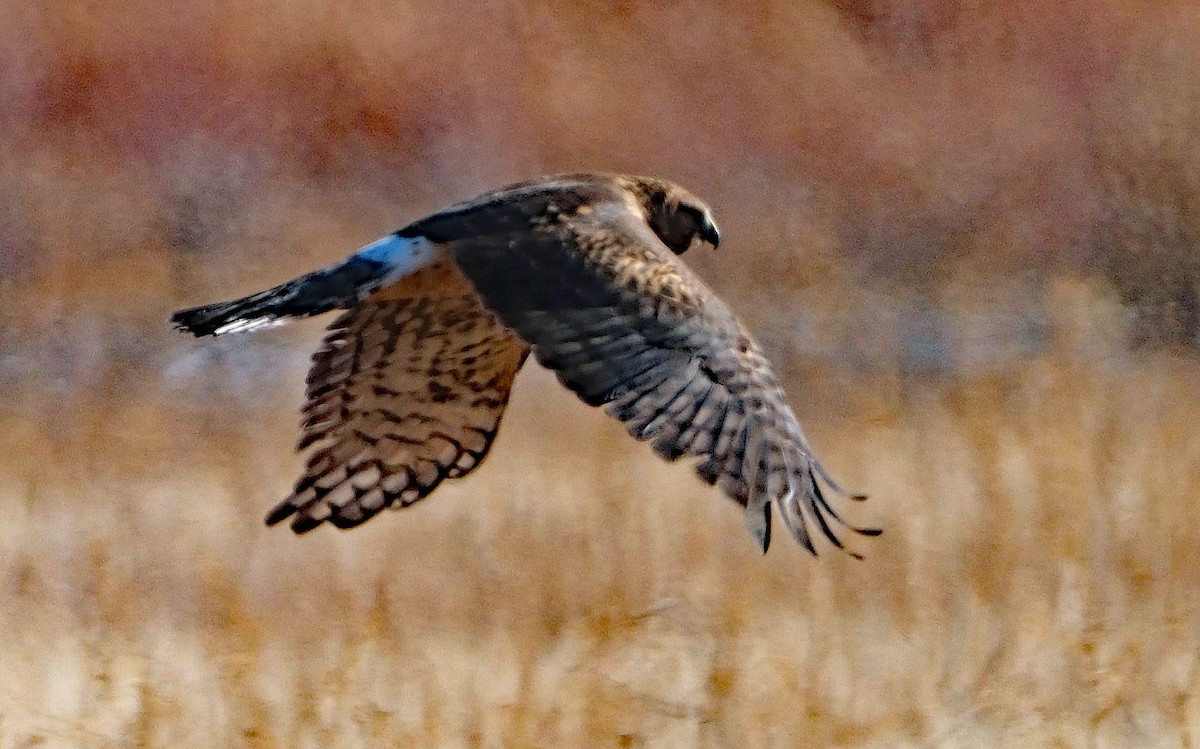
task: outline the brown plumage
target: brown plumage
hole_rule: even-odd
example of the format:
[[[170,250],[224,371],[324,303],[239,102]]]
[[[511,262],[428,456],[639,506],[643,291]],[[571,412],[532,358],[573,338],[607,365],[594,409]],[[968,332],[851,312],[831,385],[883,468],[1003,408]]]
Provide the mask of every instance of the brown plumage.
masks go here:
[[[481,308],[472,290],[456,269],[445,264],[423,269],[341,315],[331,327],[309,373],[299,449],[309,451],[305,473],[290,496],[267,518],[271,524],[294,514],[293,528],[300,533],[327,520],[340,527],[356,526],[387,506],[407,506],[429,494],[444,479],[464,476],[480,463],[494,438],[516,374],[529,348]]]
[[[699,475],[743,506],[748,526],[765,552],[769,543],[772,502],[797,542],[815,552],[809,523],[841,549],[835,523],[870,536],[879,531],[849,527],[828,503],[822,485],[845,495],[815,458],[766,358],[730,309],[677,257],[698,241],[716,245],[719,237],[708,207],[680,187],[659,179],[581,173],[526,182],[491,192],[417,221],[340,263],[250,297],[176,313],[174,323],[199,335],[241,330],[338,308],[349,310],[334,322],[310,372],[301,449],[309,449],[306,470],[292,494],[267,516],[270,524],[293,516],[292,527],[301,533],[327,520],[343,528],[359,524],[385,507],[406,506],[430,493],[443,479],[464,476],[482,460],[496,432],[515,374],[530,351],[588,404],[603,407],[665,459],[695,458]]]

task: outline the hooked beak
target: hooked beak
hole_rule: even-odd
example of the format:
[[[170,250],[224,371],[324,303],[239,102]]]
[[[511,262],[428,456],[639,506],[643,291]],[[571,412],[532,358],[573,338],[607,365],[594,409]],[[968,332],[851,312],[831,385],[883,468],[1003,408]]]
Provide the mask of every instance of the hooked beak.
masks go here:
[[[711,245],[715,249],[719,246],[720,240],[720,233],[714,221],[710,218],[707,218],[701,226],[698,233],[700,238]]]

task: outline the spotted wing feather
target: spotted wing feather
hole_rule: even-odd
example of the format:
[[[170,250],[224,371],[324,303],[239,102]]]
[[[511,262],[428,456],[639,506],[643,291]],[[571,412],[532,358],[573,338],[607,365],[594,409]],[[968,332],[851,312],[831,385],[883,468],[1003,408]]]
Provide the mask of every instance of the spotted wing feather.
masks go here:
[[[306,469],[291,495],[272,511],[266,521],[272,525],[292,516],[292,529],[302,533],[326,521],[343,528],[359,525],[386,507],[405,507],[431,493],[444,479],[465,476],[483,460],[496,433],[516,373],[529,349],[481,306],[475,294],[453,267],[438,265],[415,274],[340,316],[333,324],[310,369],[299,449],[307,451]]]

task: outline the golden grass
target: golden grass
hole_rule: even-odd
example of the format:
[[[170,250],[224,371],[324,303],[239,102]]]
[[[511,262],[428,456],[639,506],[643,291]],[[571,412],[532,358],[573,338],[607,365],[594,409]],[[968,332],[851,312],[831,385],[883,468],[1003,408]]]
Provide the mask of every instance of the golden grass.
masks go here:
[[[1200,589],[1198,526],[1200,379],[1193,356],[1108,354],[1086,359],[1111,303],[1078,282],[1054,285],[1056,344],[1041,354],[975,376],[837,375],[790,383],[817,447],[842,477],[874,495],[854,516],[886,527],[880,540],[859,542],[865,562],[828,552],[814,562],[782,536],[765,559],[754,551],[734,507],[678,466],[662,465],[605,418],[577,403],[539,369],[523,373],[503,434],[486,466],[409,511],[384,516],[351,533],[321,532],[302,538],[261,525],[261,514],[289,485],[296,466],[289,449],[300,382],[296,366],[273,364],[247,392],[221,378],[240,362],[218,360],[151,395],[80,395],[40,400],[35,389],[0,424],[14,447],[4,455],[0,645],[0,739],[12,746],[859,746],[1189,746],[1200,707],[1194,646]],[[298,358],[287,337],[268,338]],[[258,348],[249,338],[222,349]]]

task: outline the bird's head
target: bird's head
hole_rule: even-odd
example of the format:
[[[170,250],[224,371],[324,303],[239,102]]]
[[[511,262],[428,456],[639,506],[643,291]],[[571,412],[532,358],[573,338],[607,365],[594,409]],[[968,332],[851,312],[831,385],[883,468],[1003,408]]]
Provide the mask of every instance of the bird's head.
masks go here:
[[[662,180],[644,178],[637,181],[637,192],[643,204],[649,225],[662,242],[677,255],[685,253],[697,239],[716,248],[720,241],[720,235],[710,209],[705,203],[678,185]]]

